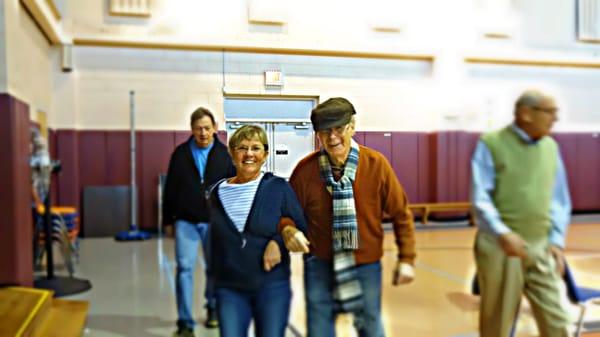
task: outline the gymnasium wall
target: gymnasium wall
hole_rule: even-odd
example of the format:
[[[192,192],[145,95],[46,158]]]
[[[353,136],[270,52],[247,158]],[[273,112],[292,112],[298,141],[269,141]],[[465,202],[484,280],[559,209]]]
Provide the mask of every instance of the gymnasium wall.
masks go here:
[[[6,31],[5,24],[2,24],[5,20],[4,1],[0,1],[0,93],[7,93],[7,75],[6,52]]]
[[[470,190],[470,158],[478,139],[479,133],[460,131],[425,132],[371,131],[359,131],[355,136],[357,142],[376,149],[386,156],[404,187],[411,203],[434,202],[468,201]],[[86,186],[113,185],[126,185],[130,184],[129,135],[128,131],[72,130],[60,130],[55,133],[55,156],[63,162],[63,170],[58,177],[58,203],[64,205],[76,205],[84,213],[82,199],[83,190]],[[137,184],[139,196],[139,223],[142,228],[155,229],[157,225],[157,193],[158,175],[166,172],[170,156],[176,145],[186,140],[189,135],[189,131],[137,131],[136,136],[137,152],[136,167]],[[574,211],[600,211],[600,178],[596,173],[600,171],[600,138],[597,133],[558,133],[553,136],[559,142],[568,175]],[[225,140],[225,132],[219,132],[219,138]],[[85,235],[85,217],[82,230]]]
[[[0,31],[5,39],[0,44],[0,53],[4,54],[0,59],[0,68],[4,69],[6,85],[5,90],[1,88],[3,71],[0,71],[0,92],[4,92],[26,103],[29,107],[30,118],[36,119],[38,110],[51,115],[53,91],[52,79],[53,70],[51,66],[55,51],[29,15],[22,6],[19,0],[3,0],[4,20],[0,21]]]
[[[364,130],[421,131],[452,130],[483,131],[501,127],[511,119],[514,100],[523,89],[535,87],[545,89],[557,97],[560,110],[560,120],[556,127],[560,131],[600,131],[600,97],[594,93],[600,91],[600,68],[547,67],[466,63],[459,60],[455,66],[461,73],[440,85],[436,71],[441,66],[434,62],[415,60],[387,60],[363,58],[196,51],[154,50],[125,48],[91,47],[75,47],[74,52],[74,72],[54,74],[55,95],[50,123],[56,129],[127,129],[129,124],[129,90],[136,90],[137,128],[144,130],[177,130],[186,128],[188,115],[198,106],[206,106],[215,113],[219,122],[223,123],[223,97],[228,94],[263,95],[300,95],[317,96],[322,101],[333,96],[345,96],[356,105],[358,122]],[[264,87],[264,73],[265,69],[282,69],[285,80],[283,88],[273,89]]]
[[[232,0],[225,3],[176,0],[153,0],[149,17],[120,17],[109,14],[108,1],[95,0],[87,1],[60,1],[64,27],[74,38],[73,73],[60,73],[58,64],[54,65],[54,98],[51,123],[56,129],[126,129],[128,122],[127,92],[136,89],[140,130],[183,130],[188,113],[199,105],[208,106],[223,121],[223,94],[276,95],[311,95],[324,100],[333,96],[346,96],[357,106],[359,123],[363,130],[422,131],[453,130],[484,131],[503,126],[511,117],[514,99],[524,88],[539,87],[553,92],[560,100],[561,120],[556,129],[562,131],[600,131],[600,96],[593,94],[600,89],[600,46],[576,40],[576,8],[573,1],[551,0],[459,0],[450,2],[441,0],[405,1],[374,0],[369,2],[317,1]],[[266,88],[263,75],[266,69],[280,69],[285,76],[282,88]],[[524,65],[501,63],[508,60],[532,61]],[[269,48],[289,50],[283,53],[269,52]],[[474,62],[478,57],[489,61]],[[587,64],[580,69],[575,63]],[[370,57],[365,54],[388,55]]]
[[[129,90],[136,90],[136,125],[138,132],[138,181],[141,203],[140,224],[149,228],[155,226],[155,186],[158,173],[165,170],[170,152],[187,132],[189,115],[198,105],[210,108],[223,126],[223,100],[226,95],[272,96],[283,95],[316,96],[321,101],[334,96],[348,97],[356,106],[359,135],[367,145],[380,149],[389,159],[414,202],[464,200],[468,197],[468,159],[478,133],[503,126],[511,119],[514,99],[524,88],[537,87],[550,91],[559,99],[560,119],[556,126],[568,166],[575,208],[581,210],[594,209],[600,188],[594,188],[598,138],[591,136],[600,129],[600,46],[576,41],[574,27],[575,7],[562,0],[483,1],[479,0],[399,2],[380,0],[351,4],[341,0],[292,2],[272,13],[255,11],[262,0],[236,0],[225,3],[155,0],[151,17],[116,17],[109,14],[108,1],[55,1],[62,14],[61,26],[73,39],[72,72],[61,72],[59,47],[51,46],[17,0],[2,1],[0,8],[4,21],[0,28],[7,41],[0,41],[0,66],[8,70],[0,73],[0,90],[4,80],[7,91],[27,104],[32,117],[37,110],[48,111],[51,150],[62,160],[64,168],[52,192],[60,203],[80,205],[83,186],[128,184]],[[264,70],[281,69],[285,83],[280,89],[264,86]],[[280,26],[254,20],[262,15],[283,19]],[[534,60],[525,64],[500,62],[512,59]],[[586,179],[593,188],[585,188],[577,179]],[[502,33],[506,38],[488,37],[490,32]],[[477,56],[497,61],[474,62]],[[290,50],[286,52],[268,52],[268,48]],[[109,47],[111,40],[120,42],[118,47]],[[133,48],[136,43],[145,44],[146,48]]]

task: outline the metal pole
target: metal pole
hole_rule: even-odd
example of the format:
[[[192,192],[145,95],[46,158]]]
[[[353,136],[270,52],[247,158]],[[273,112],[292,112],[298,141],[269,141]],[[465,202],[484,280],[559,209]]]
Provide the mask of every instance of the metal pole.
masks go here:
[[[128,230],[119,233],[114,237],[118,241],[145,240],[151,238],[149,233],[138,230],[137,204],[136,173],[136,144],[135,121],[135,91],[131,90],[130,93],[130,165],[130,173],[131,179],[130,186],[131,222]]]
[[[131,174],[131,230],[137,230],[137,214],[136,181],[136,148],[135,125],[135,93],[132,89],[130,92],[130,141],[131,145],[130,150]]]
[[[53,227],[51,219],[51,211],[50,190],[49,188],[44,201],[44,209],[45,207],[44,219],[45,247],[46,251],[46,261],[47,279],[54,279],[53,250],[52,251],[53,233]]]

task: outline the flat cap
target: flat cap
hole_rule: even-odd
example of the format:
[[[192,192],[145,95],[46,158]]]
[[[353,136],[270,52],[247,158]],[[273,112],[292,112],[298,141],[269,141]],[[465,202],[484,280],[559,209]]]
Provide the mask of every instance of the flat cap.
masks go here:
[[[311,120],[314,131],[320,131],[348,124],[351,120],[352,117],[356,112],[352,104],[347,99],[339,97],[335,97],[329,99],[322,103],[321,103],[314,108],[311,113]]]

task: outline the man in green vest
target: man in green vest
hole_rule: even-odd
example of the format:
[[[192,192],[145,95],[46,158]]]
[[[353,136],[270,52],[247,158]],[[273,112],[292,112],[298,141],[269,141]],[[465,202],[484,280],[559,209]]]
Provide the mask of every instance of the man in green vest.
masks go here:
[[[564,249],[566,230],[570,219],[571,207],[565,170],[556,142],[548,136],[557,116],[558,111],[553,97],[535,90],[528,90],[520,96],[515,104],[514,123],[500,130],[482,135],[472,158],[472,199],[479,229],[476,237],[475,250],[478,278],[481,294],[479,328],[481,337],[505,337],[510,335],[523,294],[528,298],[541,336],[568,336],[569,317],[562,305],[559,287],[564,269]]]

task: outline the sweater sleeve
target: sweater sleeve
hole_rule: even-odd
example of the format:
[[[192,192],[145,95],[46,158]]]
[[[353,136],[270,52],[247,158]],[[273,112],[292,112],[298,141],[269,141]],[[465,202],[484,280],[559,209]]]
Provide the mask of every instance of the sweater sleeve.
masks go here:
[[[415,239],[415,230],[413,216],[408,206],[408,199],[405,192],[388,162],[384,159],[382,167],[384,180],[382,189],[380,193],[384,193],[382,199],[384,203],[383,207],[385,212],[391,217],[392,221],[396,244],[398,248],[398,260],[413,265],[416,256]]]
[[[284,199],[282,212],[282,216],[290,218],[290,220],[294,222],[295,226],[301,231],[306,234],[307,229],[306,222],[303,211],[294,192],[291,187],[286,181],[283,184]]]
[[[492,235],[498,237],[503,234],[511,232],[511,229],[503,222],[499,212],[494,203],[492,197],[496,181],[496,173],[492,155],[486,144],[480,139],[476,147],[471,160],[471,198],[476,220],[479,229]]]
[[[289,183],[282,180],[281,185],[277,187],[280,188],[282,193],[281,208],[281,218],[278,225],[278,234],[271,239],[275,240],[283,251],[288,251],[284,244],[281,234],[281,230],[287,226],[291,225],[306,234],[307,227],[302,208],[300,206],[296,196]]]
[[[566,172],[563,161],[557,149],[557,153],[558,159],[556,176],[551,205],[551,215],[552,229],[550,235],[550,242],[559,247],[564,248],[568,225],[569,225],[571,213],[571,203]]]
[[[299,183],[298,170],[296,166],[290,178],[289,183],[286,183],[286,188],[290,192],[286,191],[286,199],[290,199],[289,203],[296,204],[292,207],[298,206],[304,226],[304,228],[298,228],[306,234],[306,222],[303,211],[304,207],[303,203],[302,184]],[[296,227],[299,223],[294,220],[295,219],[292,215],[292,213],[282,213],[286,215],[281,218],[278,227],[279,233],[284,228],[288,226]]]

